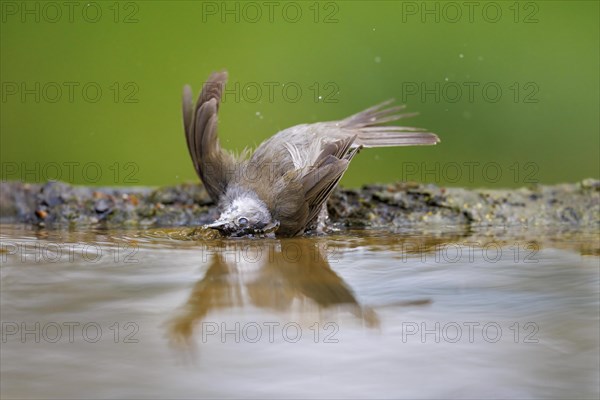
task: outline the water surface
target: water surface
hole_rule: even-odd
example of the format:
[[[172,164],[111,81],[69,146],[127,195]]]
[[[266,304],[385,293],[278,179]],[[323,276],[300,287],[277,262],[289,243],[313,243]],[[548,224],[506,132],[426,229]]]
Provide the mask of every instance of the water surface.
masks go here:
[[[599,232],[509,230],[467,231],[449,227],[425,232],[343,231],[320,237],[292,239],[218,239],[190,229],[134,231],[46,231],[11,225],[1,225],[2,398],[198,398],[202,397],[421,398],[595,398],[599,397]]]

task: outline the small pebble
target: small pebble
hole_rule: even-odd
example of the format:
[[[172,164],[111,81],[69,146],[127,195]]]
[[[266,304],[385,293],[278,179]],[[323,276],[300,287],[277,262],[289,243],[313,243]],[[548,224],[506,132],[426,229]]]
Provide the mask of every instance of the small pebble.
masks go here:
[[[97,213],[103,213],[107,212],[110,208],[110,206],[107,200],[105,199],[98,199],[100,200],[96,201],[94,208]]]
[[[48,213],[46,211],[38,209],[38,210],[35,211],[35,214],[41,219],[45,219],[47,217]]]

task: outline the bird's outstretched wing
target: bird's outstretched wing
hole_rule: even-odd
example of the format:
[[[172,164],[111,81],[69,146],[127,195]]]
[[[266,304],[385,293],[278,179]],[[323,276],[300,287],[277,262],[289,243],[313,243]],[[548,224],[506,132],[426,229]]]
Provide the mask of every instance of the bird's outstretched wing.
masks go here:
[[[193,102],[192,88],[188,85],[184,86],[182,102],[184,125],[188,149],[196,171],[213,201],[218,202],[221,197],[225,193],[231,174],[234,170],[236,164],[234,156],[220,147],[217,131],[218,110],[222,95],[228,76],[227,71],[212,73],[204,85],[195,106]]]

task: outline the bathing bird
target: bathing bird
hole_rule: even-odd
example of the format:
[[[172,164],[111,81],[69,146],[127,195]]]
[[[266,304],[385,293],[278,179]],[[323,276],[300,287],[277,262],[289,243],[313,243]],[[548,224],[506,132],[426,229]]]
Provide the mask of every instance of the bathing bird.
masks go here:
[[[415,127],[382,125],[414,115],[403,112],[405,105],[392,105],[393,100],[389,100],[341,120],[298,125],[282,130],[263,142],[252,153],[247,149],[237,155],[220,147],[217,131],[218,112],[228,75],[226,71],[212,73],[204,84],[195,105],[190,85],[183,86],[183,119],[187,145],[195,170],[212,200],[219,206],[220,218],[206,227],[216,229],[226,236],[238,236],[274,235],[280,237],[298,236],[316,229],[326,213],[326,202],[339,182],[350,163],[362,148],[424,145],[434,145],[440,141],[435,134]]]

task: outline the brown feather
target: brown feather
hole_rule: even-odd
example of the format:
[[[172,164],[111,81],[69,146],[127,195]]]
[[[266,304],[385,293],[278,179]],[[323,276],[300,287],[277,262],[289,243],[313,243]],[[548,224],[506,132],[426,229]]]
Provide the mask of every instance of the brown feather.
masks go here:
[[[355,148],[349,152],[357,135],[332,143],[335,146],[326,146],[317,160],[321,160],[303,177],[303,185],[305,192],[305,200],[308,206],[308,214],[305,228],[309,227],[317,217],[321,209],[326,202],[347,169],[351,160],[357,152],[359,148]]]
[[[243,155],[237,158],[220,147],[217,131],[218,111],[227,77],[227,72],[214,72],[205,84],[195,104],[192,99],[192,89],[187,85],[183,88],[182,111],[187,144],[197,173],[213,201],[227,203],[251,193],[262,201],[274,220],[279,222],[278,236],[292,236],[301,234],[312,226],[354,157],[362,147],[373,147],[427,145],[439,143],[437,135],[418,128],[399,126],[383,126],[383,124],[411,116],[416,113],[401,113],[405,105],[391,106],[393,100],[389,100],[339,121],[299,125],[283,130],[262,143],[247,161]]]
[[[184,86],[182,101],[183,118],[187,145],[196,171],[213,201],[217,203],[224,194],[231,177],[230,176],[236,165],[235,157],[220,147],[217,131],[218,109],[224,87],[227,80],[227,71],[212,73],[204,86],[194,106],[192,99],[192,88],[188,85]]]
[[[423,145],[432,145],[439,142],[439,138],[434,134],[419,128],[396,126],[382,126],[382,124],[417,115],[419,113],[398,113],[407,107],[404,105],[386,107],[393,103],[394,99],[390,99],[360,112],[335,123],[335,126],[347,130],[347,135],[357,135],[357,139],[353,142],[356,146],[371,147],[406,146]],[[339,133],[335,136],[341,136]]]

